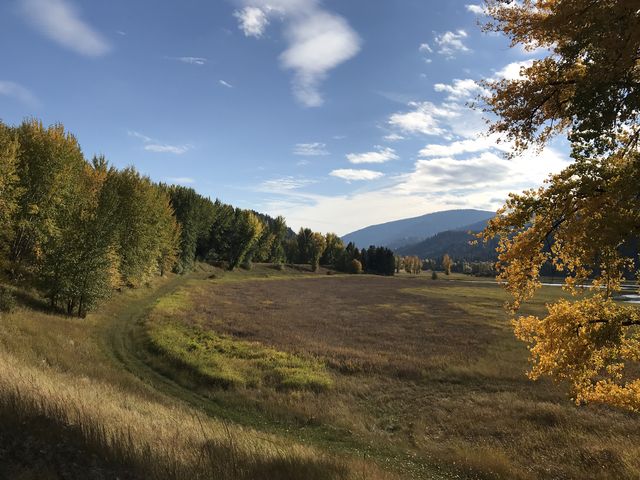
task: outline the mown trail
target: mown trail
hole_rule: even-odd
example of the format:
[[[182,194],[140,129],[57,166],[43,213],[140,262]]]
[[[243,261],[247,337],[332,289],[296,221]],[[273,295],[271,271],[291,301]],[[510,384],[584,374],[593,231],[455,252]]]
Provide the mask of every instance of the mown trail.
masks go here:
[[[112,315],[106,315],[100,321],[97,340],[109,358],[140,381],[148,392],[159,396],[167,401],[176,401],[184,403],[211,417],[268,433],[288,437],[297,442],[316,446],[337,454],[352,455],[357,458],[376,458],[386,464],[403,464],[407,470],[403,472],[403,477],[421,479],[447,479],[460,477],[443,472],[440,468],[420,462],[410,461],[400,452],[391,452],[372,445],[363,444],[343,430],[328,425],[308,427],[273,423],[257,412],[236,410],[231,406],[222,404],[213,399],[192,390],[154,368],[145,361],[143,322],[160,299],[171,294],[191,281],[204,281],[211,275],[211,271],[197,271],[186,275],[177,275],[158,286],[150,288],[149,292],[138,298],[129,300],[114,311]]]
[[[221,413],[207,399],[184,387],[153,369],[143,359],[140,350],[141,346],[136,342],[140,335],[141,324],[159,299],[170,294],[191,280],[196,279],[205,279],[210,272],[196,272],[183,276],[177,275],[160,286],[151,290],[147,295],[126,304],[113,316],[105,318],[99,330],[99,340],[102,344],[106,354],[113,358],[121,367],[136,377],[149,389],[160,393],[172,399],[180,400],[200,409],[208,414],[217,416]]]

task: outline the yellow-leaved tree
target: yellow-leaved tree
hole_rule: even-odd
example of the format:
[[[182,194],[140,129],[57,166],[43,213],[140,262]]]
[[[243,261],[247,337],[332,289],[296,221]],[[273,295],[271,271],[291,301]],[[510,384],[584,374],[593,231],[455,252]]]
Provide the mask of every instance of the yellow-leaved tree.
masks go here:
[[[640,311],[613,299],[624,281],[639,277],[638,252],[640,233],[640,153],[638,149],[640,105],[640,0],[486,0],[486,11],[491,20],[485,28],[508,35],[514,44],[529,49],[546,48],[548,55],[521,69],[521,78],[484,82],[490,93],[484,98],[487,110],[496,116],[489,131],[503,135],[515,144],[514,155],[530,147],[542,147],[553,137],[564,133],[571,144],[573,163],[559,174],[551,175],[543,187],[512,195],[484,232],[485,239],[500,236],[498,271],[513,299],[511,306],[514,311],[539,288],[541,267],[548,262],[567,274],[565,287],[577,296],[548,306],[546,317],[521,317],[514,320],[516,336],[528,343],[532,361],[531,378],[546,376],[570,383],[576,403],[598,402],[640,411],[640,379],[634,366],[640,359]],[[589,283],[596,288],[585,290],[579,286]]]

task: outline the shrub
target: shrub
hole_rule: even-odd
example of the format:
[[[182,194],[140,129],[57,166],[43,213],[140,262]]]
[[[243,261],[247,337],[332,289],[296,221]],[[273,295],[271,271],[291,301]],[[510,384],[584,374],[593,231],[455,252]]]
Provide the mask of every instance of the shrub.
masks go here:
[[[357,274],[361,274],[362,272],[362,264],[359,260],[355,259],[354,258],[351,262],[350,267],[350,273]]]
[[[15,296],[11,291],[4,287],[0,287],[0,312],[10,312],[14,310],[16,306],[16,300]]]
[[[434,269],[431,276],[432,280],[436,280],[438,279],[438,275],[436,271]]]

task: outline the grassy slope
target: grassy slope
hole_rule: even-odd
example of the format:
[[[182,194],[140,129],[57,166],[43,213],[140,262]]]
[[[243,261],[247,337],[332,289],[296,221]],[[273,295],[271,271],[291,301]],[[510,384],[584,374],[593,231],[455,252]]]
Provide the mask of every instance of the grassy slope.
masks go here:
[[[104,306],[101,312],[81,320],[48,313],[32,295],[27,307],[0,318],[0,432],[0,478],[156,478],[169,479],[198,478],[279,479],[304,478],[356,478],[352,472],[365,470],[372,478],[383,478],[369,468],[278,437],[214,418],[215,408],[145,365],[138,356],[134,337],[136,324],[157,301],[185,282],[207,276],[211,272],[198,272],[189,278],[175,277],[158,281],[152,288],[126,292]]]

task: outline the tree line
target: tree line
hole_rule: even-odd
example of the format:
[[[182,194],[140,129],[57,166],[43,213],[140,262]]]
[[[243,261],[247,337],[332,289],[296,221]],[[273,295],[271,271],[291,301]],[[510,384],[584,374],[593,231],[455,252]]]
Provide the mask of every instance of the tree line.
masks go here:
[[[274,218],[204,197],[191,188],[154,182],[131,167],[116,169],[102,155],[86,160],[76,138],[59,124],[46,127],[38,120],[30,119],[17,126],[10,126],[0,122],[0,267],[13,282],[32,285],[38,288],[51,306],[82,317],[115,290],[138,287],[168,272],[185,273],[192,269],[197,261],[207,261],[232,270],[239,266],[249,267],[251,262],[288,263],[310,263],[315,271],[321,263],[344,272],[394,274],[384,265],[393,254],[385,249],[373,247],[361,252],[352,245],[345,246],[336,234],[323,235],[304,227],[297,235],[288,228],[283,217]]]

